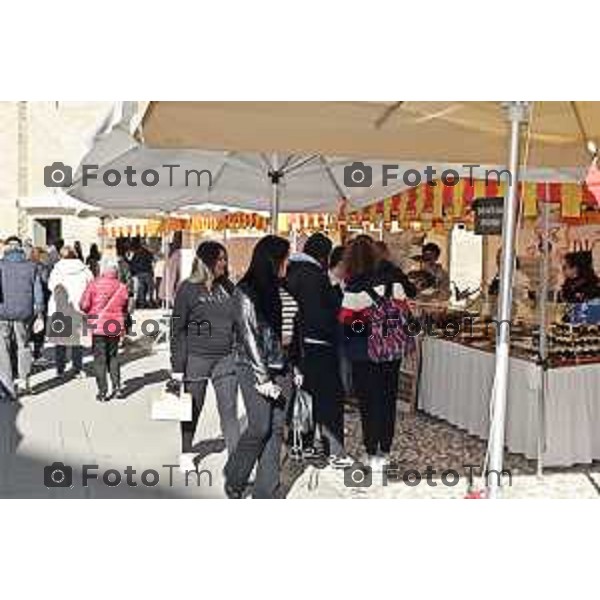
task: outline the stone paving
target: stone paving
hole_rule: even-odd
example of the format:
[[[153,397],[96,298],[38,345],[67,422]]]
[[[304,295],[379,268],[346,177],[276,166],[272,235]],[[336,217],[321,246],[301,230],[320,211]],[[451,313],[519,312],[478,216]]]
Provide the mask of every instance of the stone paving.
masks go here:
[[[136,347],[127,351],[124,358],[123,376],[128,394],[125,399],[103,404],[95,402],[94,378],[68,380],[61,385],[50,368],[35,374],[32,380],[34,394],[11,404],[0,404],[0,498],[223,498],[221,473],[226,455],[219,431],[214,397],[210,393],[197,434],[201,469],[205,469],[199,484],[193,479],[186,484],[183,476],[174,467],[178,458],[178,424],[152,421],[149,416],[152,400],[157,397],[168,375],[168,360],[164,350],[148,354],[147,349]],[[424,472],[429,464],[440,473],[447,469],[455,469],[463,476],[463,464],[482,464],[484,443],[442,421],[417,413],[400,415],[392,457],[400,473],[411,468]],[[347,487],[344,483],[344,471],[317,468],[286,459],[282,468],[287,498],[463,498],[467,481],[463,477],[455,487],[444,486],[436,477],[437,486],[431,487],[424,480],[413,488],[400,481],[391,481],[383,485],[381,474],[374,474],[370,487]],[[508,455],[506,465],[513,473],[512,486],[503,488],[505,498],[599,498],[600,470],[597,466],[548,471],[541,479],[535,475],[535,464],[518,455]],[[58,461],[73,468],[73,487],[47,488],[44,484],[44,468]],[[361,457],[360,424],[357,411],[349,406],[347,413],[347,436],[349,449],[353,456]],[[81,485],[83,464],[98,465],[99,481],[92,480],[88,488]],[[112,488],[100,480],[109,468],[121,472],[122,483]],[[160,480],[156,486],[142,485],[141,474],[148,469],[157,470]],[[137,486],[127,486],[125,470],[129,465],[136,470],[130,476]],[[147,482],[152,483],[154,475],[147,473]]]
[[[0,457],[0,497],[48,497],[73,498],[100,497],[132,498],[147,497],[163,498],[178,497],[197,497],[224,498],[220,474],[225,453],[208,455],[202,462],[202,468],[212,471],[212,486],[207,475],[202,475],[199,487],[194,479],[189,479],[186,487],[184,475],[166,465],[176,465],[178,458],[178,424],[150,420],[151,401],[161,390],[168,375],[166,354],[158,353],[150,356],[129,354],[123,373],[128,397],[102,404],[95,401],[95,383],[93,377],[70,380],[59,386],[53,371],[49,369],[32,377],[34,395],[25,397],[17,404],[0,404],[1,433],[3,442]],[[98,481],[87,487],[80,485],[83,464],[97,464],[100,476],[111,467],[123,473],[127,466],[131,466],[138,472],[130,477],[138,486],[127,486],[124,473],[120,485],[112,488]],[[73,487],[48,489],[44,484],[44,467],[58,461],[73,468]],[[208,440],[218,434],[211,425],[218,423],[214,403],[208,402],[198,433],[199,438]],[[141,476],[145,469],[157,470],[160,480],[157,486],[142,486]],[[223,447],[218,440],[215,444],[219,450]]]

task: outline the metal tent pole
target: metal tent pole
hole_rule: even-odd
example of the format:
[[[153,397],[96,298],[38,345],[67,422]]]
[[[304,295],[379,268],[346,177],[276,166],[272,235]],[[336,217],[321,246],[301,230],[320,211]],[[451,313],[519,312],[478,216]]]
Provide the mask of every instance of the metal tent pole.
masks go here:
[[[106,239],[106,216],[101,216],[100,219],[101,232],[100,241],[100,250],[102,255],[103,255],[105,251]]]
[[[515,257],[515,244],[518,203],[517,193],[521,126],[526,119],[528,106],[526,102],[510,102],[507,106],[511,127],[509,160],[510,178],[508,192],[504,201],[504,211],[502,233],[502,255],[500,276],[498,317],[494,384],[491,401],[491,415],[489,443],[489,465],[488,472],[484,474],[486,478],[489,498],[495,498],[499,495],[503,462],[506,410],[508,389],[510,326],[512,303],[512,286]]]
[[[163,278],[164,284],[165,296],[162,301],[164,310],[169,310],[169,287],[170,283],[168,278],[169,276],[169,261],[168,250],[169,250],[167,238],[165,234],[164,228],[160,228],[162,229],[161,234],[162,235],[161,242],[161,248],[163,256],[164,263],[164,267]]]
[[[271,181],[272,187],[271,221],[270,229],[272,234],[277,235],[278,229],[279,206],[280,202],[280,183],[283,173],[278,167],[278,157],[276,153],[273,154],[271,169],[269,171],[268,175]]]
[[[545,451],[546,440],[545,435],[545,407],[546,391],[547,369],[547,306],[549,286],[549,256],[550,252],[549,233],[549,223],[550,205],[545,202],[543,215],[542,262],[540,272],[541,279],[540,302],[540,321],[539,343],[540,371],[540,387],[538,391],[538,427],[537,450],[537,473],[540,477],[543,473],[543,454]]]

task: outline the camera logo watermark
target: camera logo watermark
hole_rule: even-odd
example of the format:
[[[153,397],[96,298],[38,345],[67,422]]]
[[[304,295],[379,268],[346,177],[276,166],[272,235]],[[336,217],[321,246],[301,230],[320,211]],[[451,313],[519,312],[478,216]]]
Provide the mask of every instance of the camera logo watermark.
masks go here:
[[[181,164],[163,164],[157,169],[145,169],[140,171],[128,164],[122,171],[115,168],[107,169],[102,173],[101,180],[103,184],[109,187],[116,187],[123,183],[129,187],[136,187],[140,185],[148,187],[154,187],[167,180],[167,186],[201,187],[210,188],[213,183],[212,172],[207,169],[185,169],[181,171]],[[73,185],[73,168],[61,162],[57,161],[44,167],[44,186],[49,187],[69,187]],[[80,185],[84,187],[99,179],[98,172],[100,168],[98,164],[83,164],[81,170],[81,176]]]
[[[401,482],[410,487],[415,487],[425,481],[429,487],[437,487],[438,483],[435,478],[438,471],[429,464],[423,472],[416,469],[401,470],[395,463],[391,463],[382,470],[382,485],[387,486],[389,482]],[[355,488],[370,488],[373,483],[373,472],[371,467],[358,461],[344,470],[344,483],[346,487]],[[467,483],[470,488],[476,477],[483,477],[486,487],[494,478],[498,485],[504,485],[508,479],[507,485],[512,487],[512,474],[510,470],[506,469],[500,472],[496,470],[487,470],[484,474],[478,465],[462,465],[467,471]],[[447,487],[454,487],[460,483],[461,476],[456,469],[444,469],[440,475],[440,482]]]
[[[102,482],[105,486],[114,488],[123,484],[129,487],[154,487],[160,484],[161,474],[157,469],[148,469],[141,471],[138,479],[138,471],[131,466],[126,466],[122,472],[114,467],[101,472],[98,464],[86,464],[81,466],[81,487],[89,487],[93,481]],[[43,468],[44,485],[48,488],[74,488],[73,468],[61,462],[55,462]],[[213,475],[209,469],[185,471],[185,487],[195,483],[196,487],[206,486],[213,487]],[[174,471],[179,469],[179,465],[167,465],[159,467],[168,471],[168,487],[174,487]]]
[[[467,336],[475,336],[473,327],[478,317],[467,313],[457,318],[449,317],[442,319],[437,319],[428,314],[418,318],[411,315],[405,316],[392,317],[377,322],[381,327],[381,335],[386,338],[392,332],[398,329],[402,330],[404,336],[408,338],[423,337],[453,339],[460,335]],[[343,331],[346,339],[363,337],[367,338],[373,336],[373,321],[366,315],[356,317],[350,316],[343,319]],[[507,326],[510,330],[512,323],[508,320],[500,320],[492,318],[486,318],[484,322],[484,328],[482,332],[485,336],[489,335],[490,326],[494,326],[497,332],[499,327]]]
[[[444,169],[438,176],[435,168],[430,165],[425,167],[422,172],[417,169],[408,169],[401,173],[399,164],[382,164],[381,178],[382,186],[387,187],[392,181],[400,181],[406,186],[411,187],[418,186],[424,182],[432,186],[437,186],[436,179],[440,179],[444,185],[453,187],[459,183],[461,176],[457,169]],[[373,182],[373,167],[362,162],[356,161],[344,167],[343,179],[345,187],[371,187]],[[512,183],[512,175],[508,169],[485,169],[484,177],[486,184],[489,180],[500,181],[501,175],[506,175],[508,183]],[[478,164],[464,164],[461,168],[469,172],[467,177],[471,183],[475,180],[474,169],[482,166]]]
[[[100,315],[88,314],[78,316],[78,329],[80,321],[82,335],[103,335],[109,337],[118,337],[126,333],[131,337],[136,337],[138,333],[137,324],[142,336],[153,338],[159,336],[164,327],[157,319],[145,319],[141,321],[131,318],[128,330],[118,319],[111,319],[103,320],[100,327],[97,322]],[[73,317],[59,311],[49,315],[46,333],[49,338],[68,338],[72,336],[74,331]],[[187,322],[186,331],[187,335],[205,336],[212,337],[212,323],[208,320]],[[169,315],[164,322],[169,322],[169,329],[174,334],[182,317]]]

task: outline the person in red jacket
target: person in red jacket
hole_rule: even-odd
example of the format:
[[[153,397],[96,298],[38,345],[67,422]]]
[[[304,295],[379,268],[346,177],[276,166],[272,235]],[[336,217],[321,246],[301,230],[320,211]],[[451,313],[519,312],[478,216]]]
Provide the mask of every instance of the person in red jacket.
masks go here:
[[[80,302],[80,308],[87,316],[87,329],[92,332],[92,345],[94,360],[95,375],[98,388],[97,401],[106,402],[112,397],[123,398],[120,377],[120,367],[118,359],[119,338],[125,333],[125,321],[128,299],[128,291],[127,286],[119,281],[118,274],[118,264],[116,260],[108,258],[103,258],[100,267],[100,275],[93,280],[87,287]],[[107,375],[110,374],[112,390],[111,396],[108,395]]]

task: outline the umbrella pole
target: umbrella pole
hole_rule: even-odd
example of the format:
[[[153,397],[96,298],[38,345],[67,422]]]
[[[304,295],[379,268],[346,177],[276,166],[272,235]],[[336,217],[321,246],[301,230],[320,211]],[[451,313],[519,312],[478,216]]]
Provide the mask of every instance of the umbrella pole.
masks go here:
[[[168,264],[169,260],[168,253],[168,244],[164,229],[161,231],[162,235],[161,242],[164,265],[163,278],[163,288],[165,292],[164,298],[162,300],[162,305],[164,310],[168,310],[169,306],[168,297],[169,279],[168,281],[169,272],[169,268]]]
[[[101,230],[100,228],[101,233],[100,240],[100,250],[102,255],[103,255],[105,251],[106,233],[105,229],[106,225],[106,218],[107,217],[104,216],[100,217]]]
[[[526,120],[527,102],[512,102],[507,105],[511,125],[509,161],[510,177],[508,192],[504,201],[504,211],[502,233],[502,255],[499,292],[499,301],[494,383],[491,401],[491,416],[489,442],[489,469],[484,475],[488,489],[488,497],[493,499],[498,497],[500,489],[500,479],[502,474],[505,431],[506,410],[508,390],[510,330],[510,323],[512,307],[512,286],[515,257],[515,239],[516,235],[518,175],[521,125]]]
[[[278,159],[277,154],[273,154],[272,167],[268,175],[271,180],[272,188],[271,220],[271,224],[270,228],[273,235],[277,235],[278,231],[279,204],[280,202],[280,181],[283,174],[282,172],[278,167]]]
[[[550,246],[548,237],[549,235],[549,222],[550,204],[544,203],[543,228],[543,249],[541,269],[540,312],[539,353],[541,366],[540,371],[540,386],[538,394],[538,428],[537,451],[537,475],[542,477],[543,471],[543,454],[545,450],[545,404],[547,372],[547,304],[549,288],[549,262]]]

